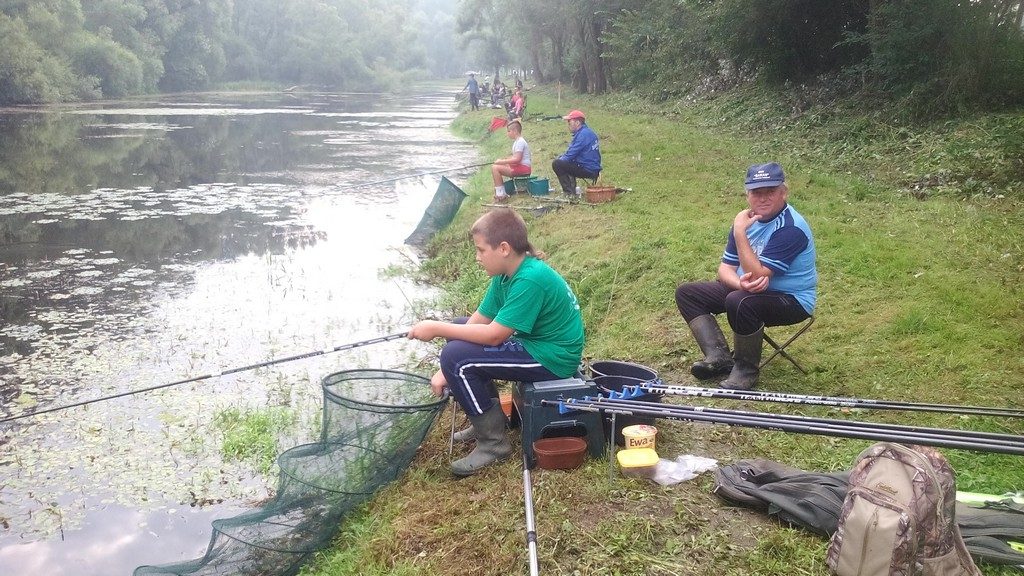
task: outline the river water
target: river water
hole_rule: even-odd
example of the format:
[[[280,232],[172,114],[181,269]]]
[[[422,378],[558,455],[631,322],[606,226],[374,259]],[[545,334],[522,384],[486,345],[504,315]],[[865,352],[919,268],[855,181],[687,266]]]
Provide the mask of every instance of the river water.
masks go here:
[[[345,94],[241,94],[191,95],[42,110],[4,110],[0,118],[0,419],[396,333],[416,319],[414,309],[432,295],[400,274],[418,261],[415,252],[403,245],[431,199],[441,177],[423,173],[473,164],[475,148],[448,132],[454,113],[450,93],[437,92],[398,97]],[[216,423],[222,414],[276,411],[289,415],[277,441],[279,450],[317,437],[321,378],[337,370],[366,367],[401,368],[428,349],[402,339],[11,421],[0,425],[0,565],[4,574],[130,574],[136,565],[165,563],[201,556],[210,535],[210,521],[254,507],[273,491],[275,469],[262,474],[254,461],[223,456],[225,430]],[[444,174],[462,186],[470,169]]]

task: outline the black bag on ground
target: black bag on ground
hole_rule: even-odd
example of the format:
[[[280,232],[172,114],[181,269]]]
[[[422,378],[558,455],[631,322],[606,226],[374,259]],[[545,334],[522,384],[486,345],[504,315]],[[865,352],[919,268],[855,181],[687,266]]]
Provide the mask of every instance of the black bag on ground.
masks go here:
[[[713,492],[728,502],[752,508],[795,526],[829,537],[837,530],[839,515],[849,487],[849,471],[830,473],[809,472],[766,459],[746,459],[727,466],[720,466],[715,473],[716,481]],[[1024,507],[1018,504],[991,503],[982,508],[957,503],[956,520],[968,550],[975,561],[1002,565],[1024,565],[1024,553],[1012,548],[1008,542],[1024,542]]]
[[[713,492],[724,499],[752,507],[789,524],[798,526],[827,537],[836,531],[839,513],[848,488],[849,472],[827,473],[813,473],[765,459],[750,459],[716,469],[716,483]]]
[[[1024,566],[1024,553],[1010,546],[1009,542],[1024,543],[1024,505],[1008,500],[989,502],[980,507],[973,506],[958,502],[956,508],[956,519],[967,548],[975,560],[995,564]]]

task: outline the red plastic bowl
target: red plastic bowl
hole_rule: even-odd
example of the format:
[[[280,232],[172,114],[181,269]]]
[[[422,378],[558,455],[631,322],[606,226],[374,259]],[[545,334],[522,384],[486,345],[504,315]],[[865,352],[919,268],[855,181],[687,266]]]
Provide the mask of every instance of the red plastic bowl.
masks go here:
[[[544,469],[552,469],[569,470],[579,467],[585,460],[587,448],[587,443],[583,438],[575,437],[553,437],[536,440],[533,444],[538,466]]]

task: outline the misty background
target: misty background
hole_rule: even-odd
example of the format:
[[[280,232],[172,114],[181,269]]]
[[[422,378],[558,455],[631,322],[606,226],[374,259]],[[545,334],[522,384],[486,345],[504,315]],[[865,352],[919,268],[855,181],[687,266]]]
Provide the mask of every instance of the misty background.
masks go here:
[[[818,86],[840,96],[854,94],[897,102],[926,117],[1024,105],[1024,2],[1020,0],[833,0],[515,0],[27,0],[0,0],[0,106],[119,98],[161,92],[265,88],[393,92],[421,79],[461,79],[468,70],[490,75],[524,70],[532,83],[565,83],[580,92],[634,91],[657,102],[721,92],[754,80],[779,87]]]

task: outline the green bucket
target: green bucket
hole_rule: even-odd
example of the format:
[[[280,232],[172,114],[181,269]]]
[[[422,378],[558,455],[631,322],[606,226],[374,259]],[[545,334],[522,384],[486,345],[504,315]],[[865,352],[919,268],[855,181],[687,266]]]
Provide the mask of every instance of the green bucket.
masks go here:
[[[511,180],[506,180],[503,184],[506,194],[512,195],[518,192],[525,192],[529,190],[529,184],[537,179],[537,176],[514,176]]]
[[[530,195],[535,196],[545,196],[549,194],[549,179],[545,178],[538,178],[529,181],[527,185],[527,189]]]

